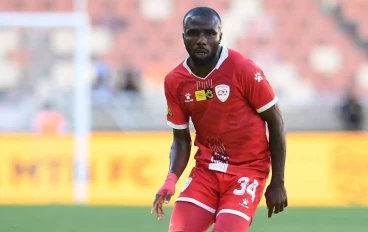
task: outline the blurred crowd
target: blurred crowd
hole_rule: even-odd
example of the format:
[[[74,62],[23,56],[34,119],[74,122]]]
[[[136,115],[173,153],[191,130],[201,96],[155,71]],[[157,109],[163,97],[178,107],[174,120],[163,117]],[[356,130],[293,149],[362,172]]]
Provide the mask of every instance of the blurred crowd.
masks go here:
[[[165,130],[165,99],[163,93],[163,79],[168,72],[187,56],[181,37],[181,19],[190,8],[197,6],[208,6],[218,10],[223,22],[223,44],[240,52],[258,63],[266,74],[280,99],[289,130],[362,130],[368,127],[364,118],[368,101],[368,19],[365,15],[368,10],[368,0],[246,0],[135,0],[95,0],[86,2],[91,24],[90,39],[91,62],[87,71],[90,78],[92,113],[92,130]],[[71,28],[0,28],[0,131],[50,131],[63,132],[72,131],[74,127],[73,108],[74,96],[73,63],[75,30]],[[0,2],[0,12],[72,12],[73,0],[10,0]]]

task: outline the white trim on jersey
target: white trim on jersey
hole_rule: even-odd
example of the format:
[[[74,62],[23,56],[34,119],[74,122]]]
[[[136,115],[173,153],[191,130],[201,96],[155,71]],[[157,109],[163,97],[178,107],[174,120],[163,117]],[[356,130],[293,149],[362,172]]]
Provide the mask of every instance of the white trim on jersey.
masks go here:
[[[273,100],[265,105],[256,110],[258,113],[261,113],[267,110],[277,103],[278,99],[276,96],[275,96]]]
[[[222,49],[221,54],[216,66],[215,67],[205,78],[199,77],[193,73],[192,72],[190,68],[187,64],[187,59],[188,61],[189,57],[184,60],[183,65],[188,71],[189,73],[190,74],[202,80],[204,80],[211,75],[211,74],[215,69],[219,69],[222,64],[226,59],[228,56],[228,48],[223,46],[222,45]]]
[[[247,215],[239,211],[230,209],[224,209],[220,210],[216,216],[217,218],[219,214],[224,213],[228,213],[240,216],[241,217],[248,221],[250,221],[251,218]]]
[[[175,201],[189,202],[194,204],[214,214],[216,211],[216,210],[210,207],[195,199],[187,197],[180,197]]]
[[[189,123],[181,125],[177,125],[169,121],[167,121],[167,125],[173,128],[174,129],[184,129],[188,128],[189,125],[187,124]]]
[[[221,54],[216,66],[215,65],[215,69],[219,69],[222,64],[228,56],[228,48],[223,46],[222,45],[222,49]]]

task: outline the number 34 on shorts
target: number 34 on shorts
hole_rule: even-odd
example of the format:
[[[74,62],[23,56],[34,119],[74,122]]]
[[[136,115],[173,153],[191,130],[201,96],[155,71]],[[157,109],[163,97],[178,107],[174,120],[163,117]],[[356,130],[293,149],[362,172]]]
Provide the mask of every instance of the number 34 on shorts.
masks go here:
[[[238,177],[237,182],[232,185],[231,192],[225,196],[226,200],[223,201],[227,202],[223,204],[222,207],[229,208],[240,211],[252,218],[255,211],[262,197],[263,191],[266,183],[266,179],[258,179],[246,177]]]
[[[243,195],[246,193],[250,195],[251,197],[252,202],[254,202],[256,196],[256,192],[258,185],[259,187],[259,183],[255,178],[253,182],[254,183],[250,183],[250,178],[246,177],[242,177],[238,179],[238,183],[240,184],[240,189],[236,189],[232,192],[236,195]]]

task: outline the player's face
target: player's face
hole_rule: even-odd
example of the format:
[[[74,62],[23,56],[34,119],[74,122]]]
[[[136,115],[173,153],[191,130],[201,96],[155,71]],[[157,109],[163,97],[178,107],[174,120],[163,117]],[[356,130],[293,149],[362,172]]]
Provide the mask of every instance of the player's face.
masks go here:
[[[192,16],[186,20],[184,26],[183,38],[186,49],[195,65],[202,66],[206,65],[212,62],[215,58],[217,52],[220,46],[221,36],[222,36],[220,23],[216,17]]]

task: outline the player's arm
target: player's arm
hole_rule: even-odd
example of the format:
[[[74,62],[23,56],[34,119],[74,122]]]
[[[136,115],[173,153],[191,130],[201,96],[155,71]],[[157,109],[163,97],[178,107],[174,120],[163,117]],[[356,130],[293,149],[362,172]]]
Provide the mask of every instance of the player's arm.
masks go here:
[[[162,207],[164,203],[169,203],[171,199],[175,192],[175,185],[178,179],[181,176],[187,165],[189,160],[191,149],[191,138],[189,128],[184,129],[173,129],[173,140],[170,153],[170,163],[169,172],[166,181],[157,193],[152,208],[151,213],[155,212],[159,220],[163,219],[164,212]]]
[[[191,149],[191,138],[189,128],[185,128],[187,129],[173,129],[173,140],[170,153],[170,164],[169,173],[171,173],[175,174],[177,178],[180,178],[188,163],[190,155]]]
[[[286,134],[284,122],[279,108],[278,104],[275,105],[260,114],[263,120],[267,122],[269,134],[269,147],[271,155],[272,171],[271,184],[284,184],[284,174],[286,154]]]
[[[284,184],[284,175],[286,155],[286,136],[285,127],[281,113],[278,104],[275,105],[259,114],[267,123],[269,132],[269,147],[271,155],[272,174],[271,181],[265,192],[266,202],[268,209],[268,217],[270,218],[274,212],[276,214],[283,211],[288,205],[287,196],[286,190]]]
[[[165,182],[156,194],[151,213],[155,212],[160,220],[163,218],[164,214],[162,207],[164,203],[168,203],[175,192],[175,186],[178,179],[182,174],[186,167],[190,156],[191,146],[191,138],[189,130],[189,115],[181,104],[177,89],[177,81],[169,76],[165,77],[165,94],[167,101],[168,108],[167,109],[167,124],[173,128],[173,141],[171,147],[169,172]]]

